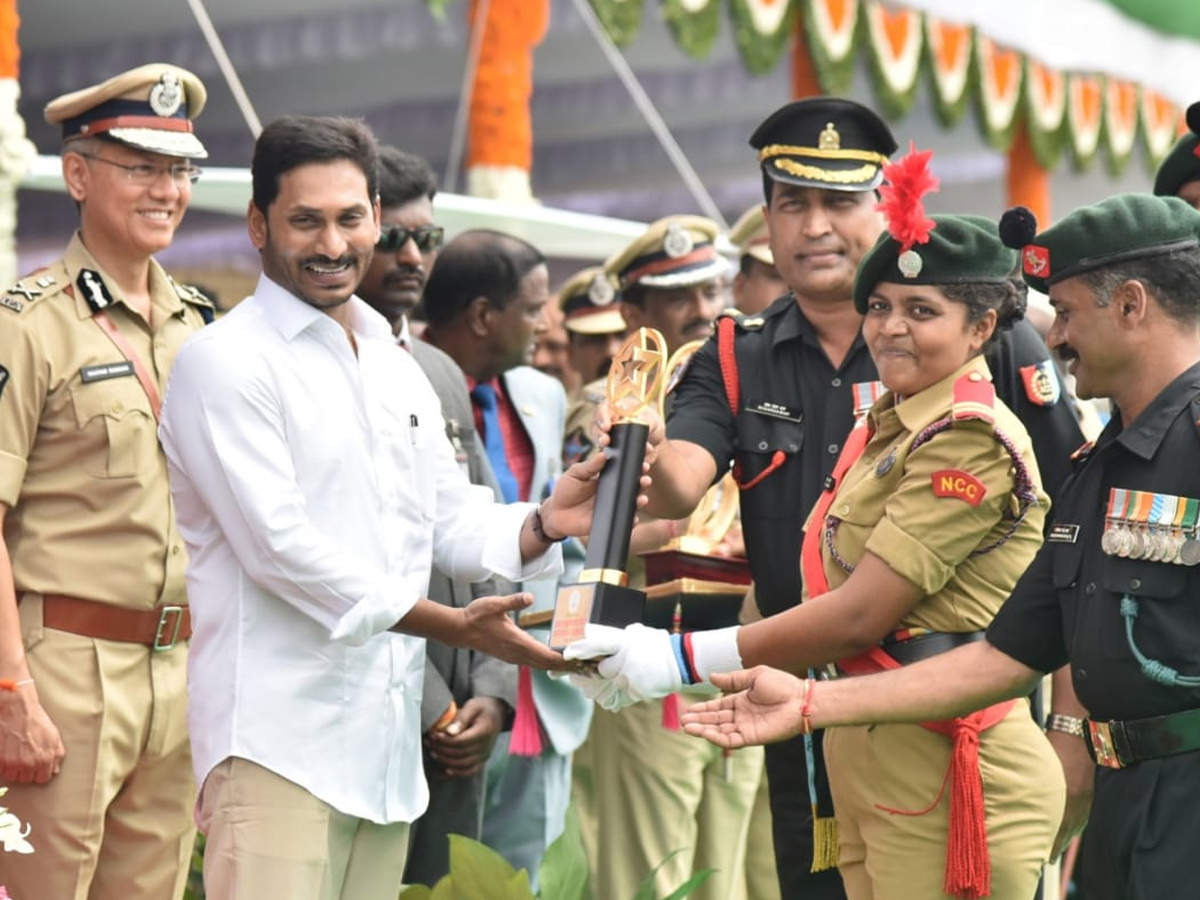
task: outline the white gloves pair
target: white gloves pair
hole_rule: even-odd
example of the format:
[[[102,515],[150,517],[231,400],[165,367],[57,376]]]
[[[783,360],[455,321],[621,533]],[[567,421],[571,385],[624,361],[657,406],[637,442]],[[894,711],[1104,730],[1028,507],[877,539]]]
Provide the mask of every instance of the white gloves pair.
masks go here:
[[[621,628],[588,623],[585,627],[585,637],[564,649],[564,658],[568,660],[599,659],[597,675],[571,674],[570,681],[605,710],[614,711],[633,704],[666,696],[679,690],[684,684],[669,632],[637,623]]]

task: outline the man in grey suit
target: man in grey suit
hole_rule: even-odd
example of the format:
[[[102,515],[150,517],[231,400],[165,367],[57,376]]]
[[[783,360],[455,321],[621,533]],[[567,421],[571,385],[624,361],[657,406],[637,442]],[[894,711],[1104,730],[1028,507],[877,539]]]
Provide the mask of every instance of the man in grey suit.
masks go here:
[[[566,408],[566,395],[559,381],[528,366],[536,337],[547,326],[543,315],[549,296],[549,274],[542,254],[523,240],[491,231],[466,231],[447,244],[425,289],[426,338],[454,358],[466,375],[475,409],[475,419],[504,500],[540,499],[561,471],[561,446]],[[571,754],[585,738],[593,711],[590,702],[567,680],[521,669],[513,732],[499,740],[488,764],[483,839],[517,868],[526,868],[536,888],[538,866],[545,849],[561,831],[569,798]],[[556,590],[554,581],[521,584],[536,599],[529,613],[552,609]]]
[[[485,762],[500,732],[510,721],[516,705],[517,667],[481,653],[428,641],[421,711],[425,771],[430,791],[429,808],[412,827],[405,883],[433,884],[448,871],[448,834],[455,833],[479,839],[482,829]],[[391,322],[399,343],[411,352],[439,396],[448,435],[471,482],[497,488],[474,426],[471,405],[462,369],[441,350],[410,335],[408,316],[419,302],[442,239],[442,230],[434,224],[432,200],[436,192],[436,176],[423,159],[386,145],[380,149],[381,240],[357,294]],[[447,606],[464,607],[476,596],[516,590],[511,584],[492,581],[474,585],[452,580],[436,570],[432,571],[428,597]]]

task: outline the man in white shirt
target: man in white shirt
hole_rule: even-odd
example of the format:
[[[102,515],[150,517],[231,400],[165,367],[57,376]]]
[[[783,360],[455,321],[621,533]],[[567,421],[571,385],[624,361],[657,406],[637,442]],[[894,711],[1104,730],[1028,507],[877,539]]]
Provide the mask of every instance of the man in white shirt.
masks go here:
[[[194,626],[189,672],[189,715],[201,830],[208,835],[204,882],[209,895],[222,898],[286,897],[290,900],[395,900],[403,871],[408,825],[426,806],[418,726],[425,638],[481,648],[510,661],[543,667],[562,666],[560,657],[516,628],[506,614],[528,604],[528,595],[481,598],[462,610],[424,600],[432,564],[458,578],[479,579],[495,573],[516,581],[557,574],[562,565],[556,539],[588,530],[597,465],[573,467],[542,506],[493,504],[491,491],[468,484],[446,439],[436,396],[414,360],[397,347],[387,321],[353,295],[380,234],[376,144],[365,124],[347,119],[286,117],[269,124],[256,143],[247,229],[264,265],[255,293],[178,354],[160,425],[181,530],[192,556],[187,578]]]

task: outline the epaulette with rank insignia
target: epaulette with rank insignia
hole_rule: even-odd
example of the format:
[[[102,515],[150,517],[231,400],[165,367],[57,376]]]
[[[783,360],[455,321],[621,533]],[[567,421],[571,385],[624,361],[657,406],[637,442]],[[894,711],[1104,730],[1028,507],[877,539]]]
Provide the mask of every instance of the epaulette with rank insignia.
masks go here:
[[[994,422],[995,389],[991,382],[979,372],[972,371],[958,378],[953,385],[952,418],[956,421],[975,419],[984,421],[990,424]]]
[[[215,319],[215,307],[213,303],[204,293],[194,286],[178,282],[168,276],[173,287],[181,300],[195,307],[206,325],[211,324]]]
[[[67,284],[65,270],[57,272],[52,268],[41,268],[18,281],[0,296],[0,306],[16,313],[21,313],[31,305],[50,296],[60,293]]]

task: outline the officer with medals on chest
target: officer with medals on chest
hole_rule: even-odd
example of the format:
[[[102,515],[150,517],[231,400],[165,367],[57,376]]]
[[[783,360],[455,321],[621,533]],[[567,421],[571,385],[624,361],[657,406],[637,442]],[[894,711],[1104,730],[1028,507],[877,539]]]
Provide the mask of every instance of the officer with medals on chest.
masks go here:
[[[803,590],[799,561],[804,520],[816,502],[857,418],[884,392],[861,332],[863,318],[851,299],[857,266],[885,228],[877,203],[883,168],[898,146],[886,124],[871,110],[850,100],[825,97],[792,102],[770,115],[750,137],[762,170],[767,225],[774,264],[790,290],[757,316],[724,316],[715,335],[694,357],[675,393],[664,440],[658,447],[647,513],[674,519],[692,512],[710,484],[732,467],[740,489],[741,520],[759,608],[768,617],[798,605]],[[831,837],[833,807],[824,773],[821,735],[768,747],[766,756],[780,885],[784,900],[837,900],[845,895],[835,867],[837,848]],[[1046,492],[1053,498],[1067,471],[1069,454],[1084,440],[1071,409],[1060,400],[1059,382],[1045,347],[1032,326],[1020,320],[985,352],[997,397],[1013,410],[1030,434]],[[1056,710],[1078,710],[1056,682]],[[1080,751],[1070,763],[1075,770],[1085,769],[1087,759]],[[1039,372],[1057,389],[1047,394]]]
[[[1086,719],[1061,718],[1054,725],[1088,748],[1095,762],[1095,789],[1079,886],[1089,900],[1145,900],[1189,894],[1194,875],[1195,836],[1200,832],[1200,607],[1200,469],[1195,465],[1200,443],[1200,215],[1180,199],[1126,193],[1077,210],[1027,243],[1021,255],[1027,284],[1047,293],[1057,314],[1047,342],[1067,363],[1082,398],[1111,397],[1115,414],[1097,440],[1079,449],[1053,515],[1045,543],[980,642],[894,672],[812,685],[768,668],[714,676],[714,683],[733,694],[695,710],[687,729],[728,747],[776,740],[804,729],[856,723],[913,721],[956,713],[1025,692],[1040,674],[1068,664]]]
[[[214,316],[212,306],[193,289],[174,283],[152,257],[170,245],[200,171],[190,161],[208,155],[191,128],[207,97],[195,75],[172,65],[151,63],[50,102],[44,116],[63,128],[62,175],[80,212],[80,227],[60,260],[22,279],[5,293],[0,311],[0,614],[0,784],[9,786],[4,805],[30,826],[35,853],[6,855],[1,879],[16,897],[162,900],[182,894],[193,844],[192,806],[195,796],[186,726],[186,647],[191,631],[184,581],[186,554],[176,526],[156,425],[169,371],[182,343]]]

